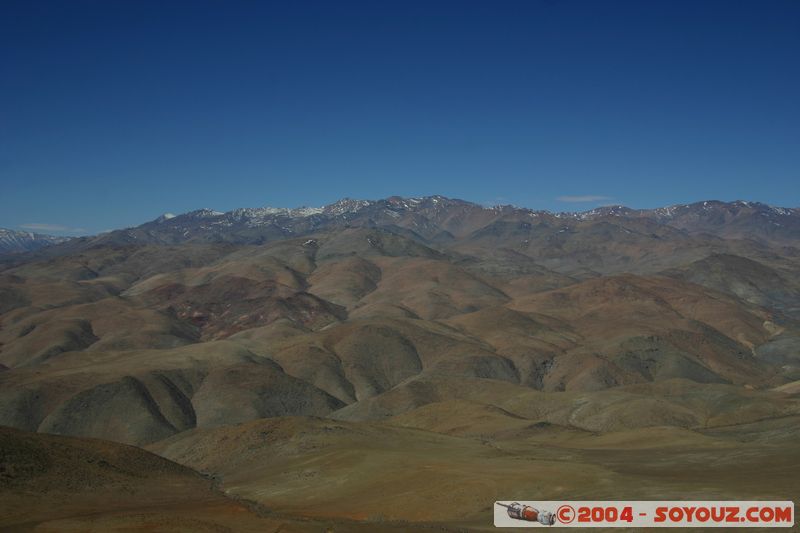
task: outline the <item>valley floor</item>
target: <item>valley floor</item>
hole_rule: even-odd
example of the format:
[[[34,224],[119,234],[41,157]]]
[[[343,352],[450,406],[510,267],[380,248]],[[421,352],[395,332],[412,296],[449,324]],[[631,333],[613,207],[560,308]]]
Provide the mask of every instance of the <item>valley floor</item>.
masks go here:
[[[0,473],[0,529],[7,531],[403,531],[408,530],[467,531],[491,530],[493,501],[500,499],[643,499],[698,500],[775,499],[796,501],[800,496],[800,449],[796,444],[800,431],[800,416],[789,416],[699,430],[663,426],[604,432],[594,432],[529,420],[478,404],[447,402],[378,422],[356,422],[306,417],[285,417],[185,432],[149,446],[150,451],[105,441],[45,435],[2,428],[2,469]],[[450,415],[439,418],[430,413],[438,409]]]

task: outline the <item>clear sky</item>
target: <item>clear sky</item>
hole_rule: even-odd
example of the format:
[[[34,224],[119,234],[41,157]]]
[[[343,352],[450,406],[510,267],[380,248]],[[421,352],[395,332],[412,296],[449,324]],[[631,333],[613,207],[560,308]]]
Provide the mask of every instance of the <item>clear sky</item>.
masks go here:
[[[32,228],[51,233],[94,232],[141,223],[165,212],[182,212],[202,207],[227,210],[237,207],[321,205],[343,197],[369,198],[439,194],[487,204],[506,203],[552,210],[581,210],[612,202],[643,208],[708,199],[745,199],[785,206],[800,206],[800,2],[794,0],[498,1],[229,1],[4,1],[0,5],[0,227]]]

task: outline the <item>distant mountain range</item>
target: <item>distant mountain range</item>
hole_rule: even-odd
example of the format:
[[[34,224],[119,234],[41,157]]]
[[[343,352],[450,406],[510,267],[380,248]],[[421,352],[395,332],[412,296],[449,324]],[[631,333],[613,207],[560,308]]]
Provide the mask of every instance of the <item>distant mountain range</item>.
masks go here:
[[[297,235],[337,225],[362,226],[366,225],[395,226],[413,231],[426,238],[465,237],[469,232],[501,222],[534,223],[538,226],[573,226],[578,222],[617,221],[649,221],[693,233],[708,233],[730,238],[752,238],[776,241],[797,239],[800,234],[800,209],[775,207],[760,203],[740,201],[734,202],[707,201],[654,209],[637,210],[621,206],[608,206],[581,212],[565,212],[559,213],[515,207],[510,205],[487,207],[466,201],[438,196],[416,198],[393,197],[375,201],[345,199],[320,208],[252,208],[238,209],[224,213],[203,209],[176,216],[162,216],[152,222],[108,236],[117,239],[141,239],[165,242],[231,240],[238,242],[253,242]]]
[[[68,238],[14,230],[0,228],[0,254],[9,253],[32,251],[56,244],[66,242]]]
[[[731,202],[705,201],[652,209],[633,209],[622,206],[607,206],[581,212],[556,213],[507,205],[488,207],[466,201],[439,196],[404,198],[397,196],[375,201],[344,199],[323,207],[279,208],[241,208],[226,212],[201,209],[177,215],[167,214],[135,227],[117,230],[95,236],[72,239],[68,249],[103,244],[161,244],[206,243],[259,244],[344,227],[377,227],[406,234],[428,242],[445,243],[453,240],[498,238],[504,245],[534,243],[545,237],[567,240],[591,227],[597,232],[602,225],[630,235],[659,236],[738,239],[792,245],[800,241],[800,208],[773,207],[762,203],[742,201]],[[37,250],[45,246],[66,242],[63,238],[0,229],[0,253]]]

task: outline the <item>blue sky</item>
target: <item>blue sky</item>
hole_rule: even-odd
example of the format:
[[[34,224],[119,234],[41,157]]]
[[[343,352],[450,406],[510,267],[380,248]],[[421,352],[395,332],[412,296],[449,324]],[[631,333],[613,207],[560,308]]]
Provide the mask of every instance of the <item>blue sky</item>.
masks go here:
[[[322,205],[343,197],[371,198],[441,194],[487,204],[506,203],[552,210],[580,210],[610,203],[649,207],[708,199],[746,199],[786,206],[800,206],[800,1],[506,1],[266,2],[25,1],[0,4],[0,227],[32,228],[51,233],[84,233],[138,224],[166,212],[181,212],[203,207],[226,210],[236,207]]]

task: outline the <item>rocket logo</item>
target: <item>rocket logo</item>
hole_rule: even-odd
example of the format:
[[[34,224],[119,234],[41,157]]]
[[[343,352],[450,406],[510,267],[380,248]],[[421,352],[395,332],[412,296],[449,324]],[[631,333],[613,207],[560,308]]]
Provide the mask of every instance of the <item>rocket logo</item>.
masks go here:
[[[551,526],[555,523],[556,517],[551,511],[541,511],[530,506],[524,505],[517,502],[514,502],[508,505],[498,502],[496,504],[506,508],[509,518],[531,522],[537,522],[543,525]]]

